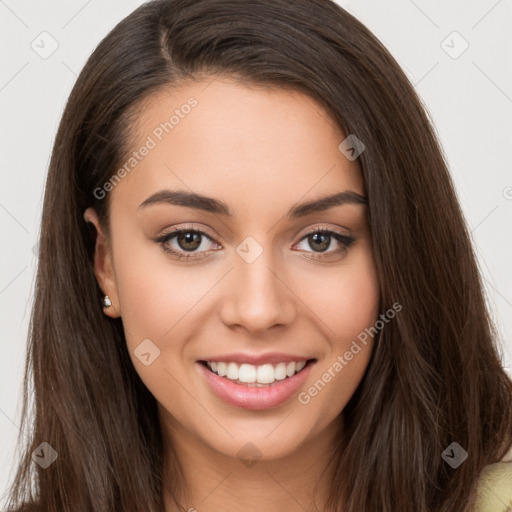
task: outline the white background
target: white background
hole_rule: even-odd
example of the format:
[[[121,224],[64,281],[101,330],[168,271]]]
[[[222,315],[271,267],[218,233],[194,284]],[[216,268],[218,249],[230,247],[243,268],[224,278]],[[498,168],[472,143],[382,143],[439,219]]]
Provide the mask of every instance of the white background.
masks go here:
[[[512,367],[511,219],[512,215],[511,137],[512,133],[512,59],[512,0],[466,1],[391,0],[376,2],[369,0],[347,0],[339,2],[375,33],[403,67],[422,98],[433,120],[450,165],[462,206],[471,229],[487,289],[489,305],[502,337],[503,362],[509,371]],[[1,244],[0,261],[0,391],[0,494],[4,493],[10,479],[19,421],[19,397],[25,353],[25,343],[37,261],[32,248],[37,243],[44,183],[52,144],[65,102],[78,73],[94,48],[114,25],[142,2],[138,0],[48,0],[43,3],[25,0],[0,0],[0,47],[2,62],[0,80],[1,130],[1,172],[0,205]],[[52,37],[59,46],[46,60],[40,57],[30,44],[51,48]],[[457,58],[452,58],[464,48],[464,39],[470,47]],[[44,30],[52,36],[39,36]]]

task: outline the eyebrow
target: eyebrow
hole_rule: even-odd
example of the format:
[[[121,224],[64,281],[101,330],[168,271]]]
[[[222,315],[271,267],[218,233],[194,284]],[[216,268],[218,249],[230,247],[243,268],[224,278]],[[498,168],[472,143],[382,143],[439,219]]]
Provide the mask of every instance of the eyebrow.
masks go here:
[[[195,193],[184,191],[179,191],[163,190],[153,194],[140,204],[139,208],[145,208],[152,205],[161,204],[169,204],[202,210],[211,213],[230,217],[234,216],[229,207],[222,201]],[[367,205],[367,198],[353,191],[343,191],[341,192],[294,205],[288,212],[285,217],[287,220],[291,220],[303,217],[310,214],[326,211],[334,207],[349,204],[356,204]]]

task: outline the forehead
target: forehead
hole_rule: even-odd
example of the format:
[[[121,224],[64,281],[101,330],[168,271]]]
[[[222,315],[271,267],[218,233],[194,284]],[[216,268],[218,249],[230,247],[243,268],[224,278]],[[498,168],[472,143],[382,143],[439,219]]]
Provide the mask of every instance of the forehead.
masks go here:
[[[186,83],[176,88],[165,89],[148,97],[141,106],[132,128],[129,153],[119,167],[125,169],[124,176],[112,191],[112,201],[139,205],[151,194],[161,189],[185,190],[217,198],[230,205],[234,212],[242,212],[262,204],[286,207],[302,199],[312,198],[343,190],[351,190],[364,194],[361,172],[356,161],[349,161],[337,148],[346,136],[320,104],[306,94],[289,89],[245,85],[230,79],[218,78]]]

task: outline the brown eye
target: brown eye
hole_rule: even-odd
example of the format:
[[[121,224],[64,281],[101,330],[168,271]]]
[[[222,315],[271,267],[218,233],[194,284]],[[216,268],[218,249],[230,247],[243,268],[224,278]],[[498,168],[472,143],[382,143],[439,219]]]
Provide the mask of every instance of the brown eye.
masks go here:
[[[333,256],[342,256],[353,243],[355,239],[349,236],[330,230],[321,228],[317,228],[303,236],[298,245],[299,249],[306,253],[312,253],[313,255],[308,257],[315,259],[327,258]]]
[[[202,235],[200,233],[191,231],[189,231],[180,233],[177,237],[177,242],[180,248],[186,251],[194,251],[199,247],[201,243],[201,239]]]
[[[155,239],[156,242],[160,244],[164,251],[176,259],[198,259],[206,257],[211,251],[221,247],[207,233],[200,230],[185,228],[174,230]]]
[[[323,233],[313,233],[307,237],[310,247],[317,252],[323,252],[329,248],[331,241],[330,235]]]

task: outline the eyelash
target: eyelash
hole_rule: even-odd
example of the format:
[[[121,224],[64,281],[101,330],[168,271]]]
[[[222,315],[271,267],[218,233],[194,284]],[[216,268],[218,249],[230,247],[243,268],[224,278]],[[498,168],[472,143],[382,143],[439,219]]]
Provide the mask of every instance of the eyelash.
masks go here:
[[[170,248],[168,244],[170,240],[183,233],[196,233],[207,238],[216,244],[211,235],[205,231],[190,226],[186,226],[161,235],[153,240],[161,245],[164,252],[168,253],[174,258],[178,260],[191,260],[189,259],[199,260],[205,258],[211,252],[218,249],[213,249],[196,253],[192,252],[188,253],[182,253]],[[334,255],[346,252],[351,245],[355,242],[354,238],[340,233],[324,227],[317,227],[303,234],[298,243],[300,243],[312,235],[317,233],[329,235],[341,244],[339,248],[333,251],[325,252],[317,252],[311,251],[318,256],[309,259],[325,259]]]

